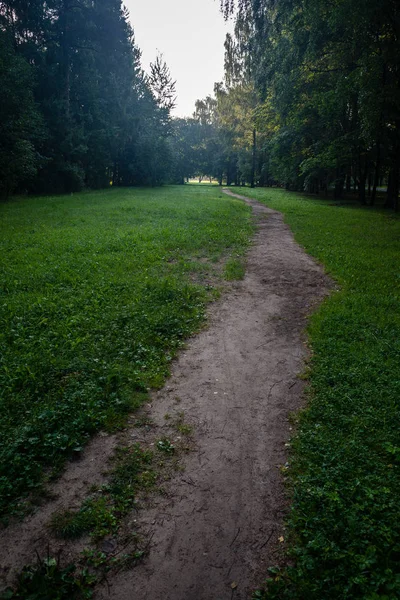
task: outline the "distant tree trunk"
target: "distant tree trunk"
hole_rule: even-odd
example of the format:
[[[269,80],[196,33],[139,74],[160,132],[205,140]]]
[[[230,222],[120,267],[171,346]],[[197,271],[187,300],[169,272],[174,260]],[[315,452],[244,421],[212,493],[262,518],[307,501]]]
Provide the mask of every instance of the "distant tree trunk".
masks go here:
[[[236,170],[233,166],[231,161],[229,161],[227,167],[227,186],[229,186],[233,183],[235,182],[236,174]]]
[[[398,201],[400,181],[400,121],[396,123],[395,134],[390,164],[387,193],[387,197],[385,207],[392,208],[396,211],[398,210]]]
[[[385,205],[385,208],[391,208],[397,211],[398,209],[399,180],[399,169],[398,165],[393,165],[389,173],[388,182],[387,193],[387,197]]]
[[[359,196],[359,200],[362,205],[366,205],[366,192],[365,188],[366,184],[368,164],[366,155],[363,162],[360,154],[359,165],[359,177],[358,186]],[[364,164],[361,163],[364,162]]]
[[[257,129],[253,128],[253,134],[252,155],[252,159],[251,176],[251,180],[250,184],[251,188],[255,188],[255,177],[256,157],[256,130]]]
[[[329,186],[329,175],[326,175],[325,181],[324,184],[324,194],[326,198],[328,196]]]
[[[112,176],[112,184],[113,186],[117,186],[118,184],[118,164],[116,160],[114,162]]]
[[[380,140],[378,140],[377,143],[377,151],[375,169],[373,186],[372,193],[370,201],[371,206],[375,205],[376,191],[379,184],[380,173],[381,159],[381,155]]]
[[[341,168],[337,168],[336,171],[335,185],[334,194],[334,198],[337,199],[342,197],[343,193],[344,178],[341,172]]]
[[[71,66],[70,63],[69,18],[70,7],[69,0],[63,0],[59,16],[60,32],[60,44],[62,55],[61,73],[64,90],[63,94],[64,98],[65,117],[69,122],[70,114],[70,70]]]
[[[351,191],[351,167],[349,167],[347,171],[346,178],[346,193],[350,193]]]

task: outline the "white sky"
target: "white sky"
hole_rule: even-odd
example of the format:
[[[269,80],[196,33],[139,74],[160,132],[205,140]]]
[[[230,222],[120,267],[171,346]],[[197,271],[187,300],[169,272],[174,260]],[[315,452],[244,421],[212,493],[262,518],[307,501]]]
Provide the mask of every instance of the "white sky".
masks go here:
[[[176,83],[177,95],[177,106],[174,112],[175,116],[191,116],[195,108],[195,101],[213,92],[214,82],[223,80],[224,46],[225,34],[233,28],[232,22],[226,24],[219,10],[219,0],[123,0],[130,13],[130,19],[135,32],[135,42],[142,52],[142,67],[148,72],[149,63],[155,60],[157,50],[161,52]]]

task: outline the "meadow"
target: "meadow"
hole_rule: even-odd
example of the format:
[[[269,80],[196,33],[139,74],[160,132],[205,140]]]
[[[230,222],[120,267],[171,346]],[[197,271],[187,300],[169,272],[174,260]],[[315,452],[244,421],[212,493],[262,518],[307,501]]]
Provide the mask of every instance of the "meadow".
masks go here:
[[[24,514],[43,493],[45,484],[62,469],[66,459],[79,455],[90,436],[101,429],[114,430],[123,425],[126,415],[146,400],[149,389],[161,387],[168,374],[172,358],[188,336],[199,330],[204,322],[206,304],[218,295],[218,286],[224,276],[223,264],[227,264],[225,275],[228,280],[247,248],[252,229],[249,209],[241,202],[223,195],[217,187],[204,185],[150,189],[115,189],[64,196],[16,198],[0,205],[0,295],[0,439],[0,514],[3,521],[11,514]]]
[[[290,554],[292,565],[285,569],[271,568],[267,589],[256,593],[255,598],[304,599],[305,600],[400,598],[400,523],[398,517],[400,505],[400,318],[399,304],[400,286],[400,219],[393,213],[377,209],[363,208],[354,202],[321,200],[275,189],[238,190],[283,213],[297,240],[308,252],[324,265],[327,272],[337,284],[336,289],[311,318],[308,331],[312,357],[303,376],[308,379],[308,407],[296,417],[297,433],[293,440],[287,477],[292,503],[288,524]]]

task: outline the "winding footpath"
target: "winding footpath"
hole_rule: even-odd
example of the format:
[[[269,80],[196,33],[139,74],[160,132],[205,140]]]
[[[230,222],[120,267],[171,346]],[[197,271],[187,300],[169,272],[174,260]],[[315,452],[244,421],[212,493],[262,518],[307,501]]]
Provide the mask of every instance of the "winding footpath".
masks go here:
[[[279,467],[287,461],[287,444],[290,438],[289,414],[301,406],[303,383],[297,376],[302,370],[307,351],[303,334],[307,316],[329,291],[330,283],[320,267],[295,242],[280,214],[255,201],[224,191],[251,205],[258,226],[254,242],[248,254],[246,276],[210,308],[209,326],[188,342],[187,348],[174,363],[171,378],[162,390],[154,393],[147,411],[159,436],[171,430],[168,423],[183,414],[185,422],[193,426],[193,450],[183,458],[184,470],[175,473],[164,487],[165,495],[155,495],[149,506],[131,515],[124,524],[127,533],[139,531],[143,540],[148,540],[149,555],[132,570],[119,572],[95,591],[96,600],[249,600],[253,589],[261,584],[268,568],[280,559],[284,536],[283,519],[288,507]],[[48,546],[54,556],[61,552],[64,564],[72,562],[89,540],[68,541],[54,539],[47,525],[54,513],[65,508],[78,508],[93,484],[100,485],[104,480],[103,471],[118,442],[117,437],[99,434],[88,445],[81,460],[71,463],[52,489],[52,496],[41,509],[22,523],[16,523],[1,532],[0,557],[0,583],[7,586],[24,565],[33,561],[35,549],[42,555]],[[137,440],[137,428],[126,428],[122,435]]]
[[[251,205],[258,224],[253,246],[248,255],[246,276],[212,308],[208,328],[189,341],[188,346],[175,363],[170,381],[164,389],[153,395],[150,413],[159,427],[163,427],[165,413],[172,417],[183,410],[186,422],[194,425],[195,450],[184,459],[185,470],[173,477],[166,487],[166,495],[155,499],[152,508],[136,516],[140,531],[151,537],[149,557],[132,571],[119,573],[108,588],[98,589],[96,599],[131,600],[248,600],[254,587],[261,583],[268,567],[276,563],[284,535],[283,518],[287,508],[280,467],[287,459],[286,445],[290,437],[289,414],[301,406],[303,383],[296,375],[302,371],[307,352],[304,335],[307,316],[329,291],[330,285],[320,266],[298,246],[280,214],[257,202],[225,190],[226,193]]]

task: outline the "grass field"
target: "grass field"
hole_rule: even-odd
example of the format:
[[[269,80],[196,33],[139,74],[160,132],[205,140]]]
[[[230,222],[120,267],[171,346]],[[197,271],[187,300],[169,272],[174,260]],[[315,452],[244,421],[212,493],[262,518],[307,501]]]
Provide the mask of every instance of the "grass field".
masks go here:
[[[170,361],[187,336],[199,329],[203,322],[205,304],[216,294],[209,282],[221,272],[219,266],[224,258],[234,266],[246,249],[251,229],[249,209],[240,202],[222,195],[218,188],[204,185],[153,189],[122,189],[55,197],[21,198],[0,205],[1,300],[0,305],[0,515],[24,512],[32,499],[41,491],[43,483],[61,468],[66,458],[78,454],[90,435],[102,428],[115,428],[123,423],[124,415],[142,402],[149,388],[161,386],[168,373]]]
[[[297,566],[271,572],[268,592],[256,593],[258,598],[300,599],[304,600],[400,598],[400,313],[399,309],[400,275],[400,219],[392,213],[362,208],[356,205],[301,197],[279,190],[242,190],[237,193],[245,193],[282,212],[300,244],[326,266],[326,271],[340,284],[340,290],[333,293],[311,319],[309,333],[313,353],[309,373],[308,408],[301,416],[291,456],[289,481],[293,496],[293,507],[289,520],[289,545]]]

